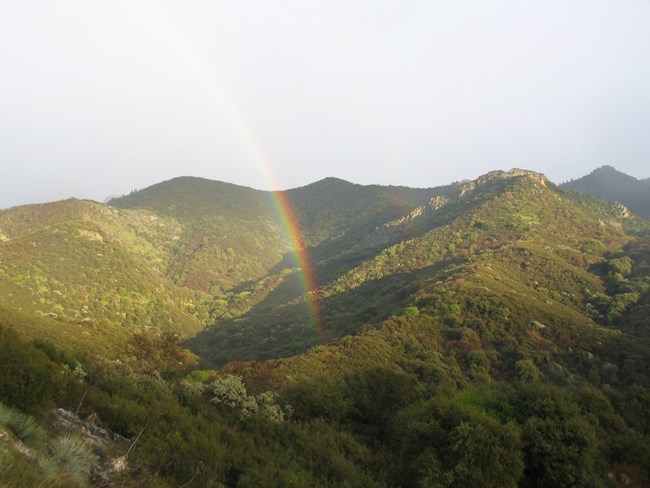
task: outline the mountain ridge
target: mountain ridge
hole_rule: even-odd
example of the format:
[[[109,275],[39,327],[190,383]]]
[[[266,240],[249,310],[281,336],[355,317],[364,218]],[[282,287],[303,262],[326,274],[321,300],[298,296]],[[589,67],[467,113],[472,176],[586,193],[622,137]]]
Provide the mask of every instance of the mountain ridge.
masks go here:
[[[650,178],[640,180],[617,170],[613,166],[605,165],[578,179],[563,183],[559,187],[586,193],[604,200],[617,201],[629,208],[633,212],[646,219],[650,219]]]
[[[81,483],[123,486],[265,486],[270,483],[285,486],[609,486],[647,483],[650,449],[646,416],[650,403],[650,223],[614,203],[554,185],[537,172],[517,169],[491,172],[472,180],[429,189],[357,185],[333,178],[281,193],[301,229],[299,257],[295,255],[270,193],[196,178],[173,180],[127,195],[110,206],[91,201],[73,200],[0,210],[0,402],[0,450],[0,485],[48,485],[61,469],[40,461],[61,443],[49,408],[64,408],[65,417],[119,441],[111,449],[95,446]],[[32,457],[20,443],[29,437],[19,425],[37,422]],[[67,438],[86,435],[74,428]]]

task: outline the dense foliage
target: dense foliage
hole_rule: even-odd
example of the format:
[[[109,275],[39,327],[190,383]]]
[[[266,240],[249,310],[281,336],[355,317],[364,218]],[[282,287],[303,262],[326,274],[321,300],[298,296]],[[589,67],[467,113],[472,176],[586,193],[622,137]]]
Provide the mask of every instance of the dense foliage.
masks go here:
[[[428,190],[358,186],[332,179],[287,192],[303,230],[302,241],[313,262],[319,316],[315,322],[305,296],[304,283],[267,193],[196,179],[173,180],[114,202],[125,210],[73,200],[0,212],[0,402],[0,481],[22,486],[45,484],[58,476],[60,486],[111,483],[121,486],[404,486],[439,487],[642,486],[648,482],[650,461],[650,225],[609,203],[557,189],[541,175],[519,171],[491,173],[468,184]],[[50,412],[58,406],[85,427],[59,432]],[[82,431],[96,428],[106,433],[106,444],[89,450]]]
[[[632,211],[643,218],[650,219],[650,179],[640,180],[620,172],[610,166],[604,166],[595,170],[590,174],[576,180],[572,180],[561,185],[564,188],[589,194],[601,199],[619,202],[626,206]]]

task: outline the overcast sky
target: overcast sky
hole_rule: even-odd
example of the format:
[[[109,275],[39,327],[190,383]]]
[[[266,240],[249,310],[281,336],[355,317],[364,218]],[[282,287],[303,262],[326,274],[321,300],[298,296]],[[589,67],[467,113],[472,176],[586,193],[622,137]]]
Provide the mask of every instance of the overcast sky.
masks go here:
[[[362,184],[376,183],[425,187],[471,178],[491,170],[521,167],[543,172],[556,182],[579,177],[606,163],[637,178],[650,177],[650,0],[355,1],[77,0],[0,0],[0,207],[72,197],[100,199],[182,175],[193,175],[265,189],[298,187],[331,175]]]

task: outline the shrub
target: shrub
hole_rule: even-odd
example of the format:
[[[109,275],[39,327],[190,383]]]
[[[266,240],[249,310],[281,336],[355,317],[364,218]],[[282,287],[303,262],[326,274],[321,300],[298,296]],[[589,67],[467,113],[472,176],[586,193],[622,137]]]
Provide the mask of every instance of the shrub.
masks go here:
[[[47,433],[33,417],[24,414],[16,409],[12,408],[0,403],[0,422],[9,428],[20,441],[32,447],[39,447],[45,444],[47,437]]]
[[[50,449],[50,457],[44,459],[41,464],[46,470],[56,473],[57,469],[76,483],[83,484],[87,483],[93,463],[94,459],[93,453],[85,442],[75,436],[69,435],[65,435],[54,440]],[[51,467],[55,467],[54,471]]]
[[[15,409],[13,409],[0,402],[0,424],[7,425],[10,420],[15,413]]]
[[[0,327],[0,398],[10,404],[30,413],[43,413],[51,406],[62,388],[60,379],[47,355],[30,344],[24,343],[13,330]]]

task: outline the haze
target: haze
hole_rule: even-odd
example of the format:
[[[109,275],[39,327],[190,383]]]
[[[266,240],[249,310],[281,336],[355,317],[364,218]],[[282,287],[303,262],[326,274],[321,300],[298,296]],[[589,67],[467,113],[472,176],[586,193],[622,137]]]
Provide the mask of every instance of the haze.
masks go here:
[[[376,183],[425,187],[473,177],[490,170],[518,167],[541,171],[557,182],[581,176],[606,163],[636,177],[648,178],[650,110],[650,3],[646,1],[377,1],[141,1],[0,1],[0,207],[74,197],[99,200],[180,175],[193,175],[265,189],[297,187],[331,175],[362,184]]]

